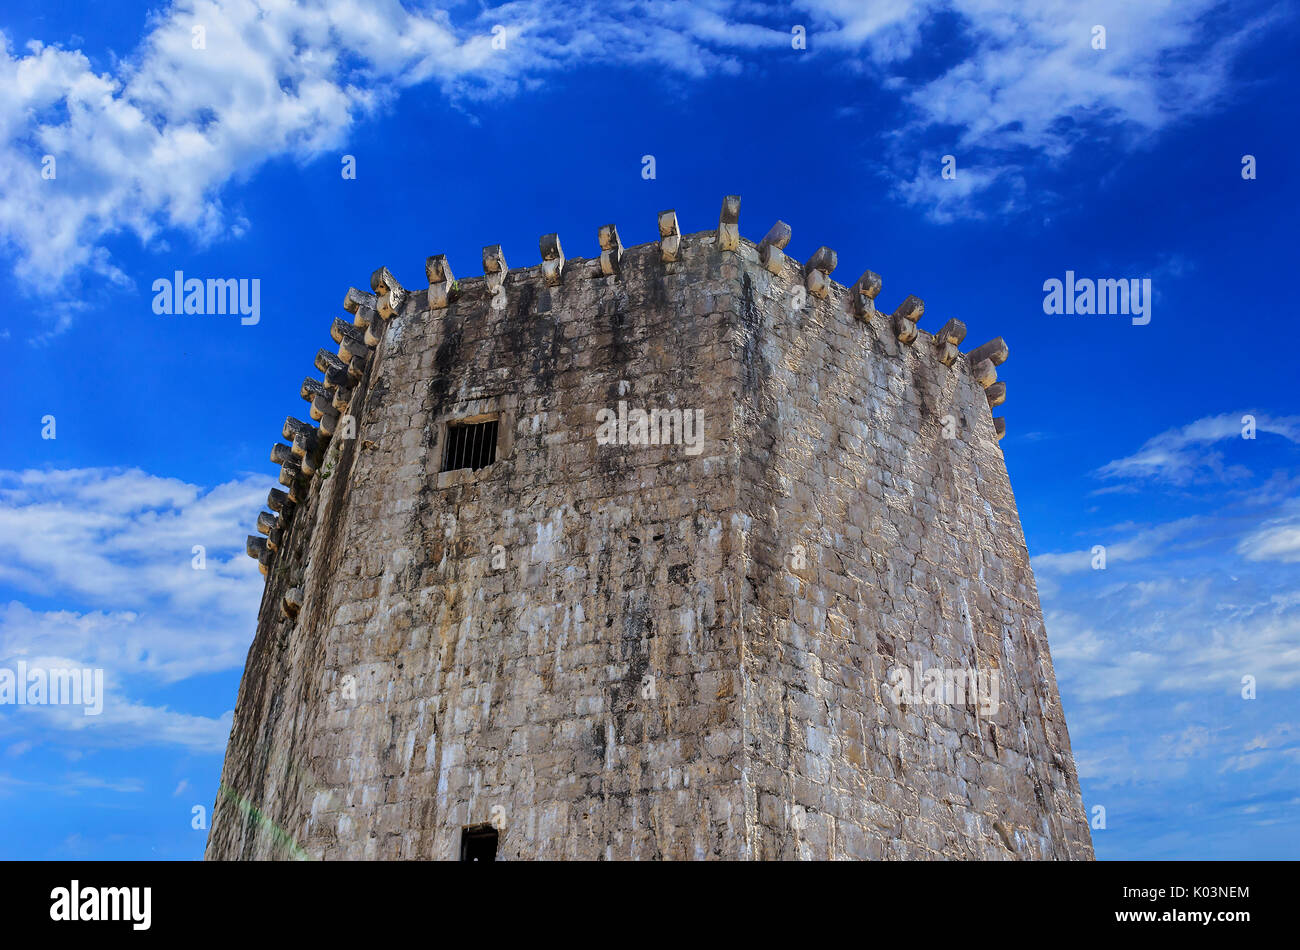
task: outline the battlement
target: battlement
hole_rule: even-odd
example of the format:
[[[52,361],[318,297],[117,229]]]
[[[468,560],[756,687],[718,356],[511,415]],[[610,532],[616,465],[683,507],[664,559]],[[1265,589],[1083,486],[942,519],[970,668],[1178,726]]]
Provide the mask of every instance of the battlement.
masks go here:
[[[257,515],[257,535],[248,536],[246,547],[265,575],[279,548],[291,509],[303,500],[342,419],[349,417],[354,428],[358,421],[352,409],[352,393],[375,358],[390,319],[434,316],[460,301],[498,307],[510,287],[533,282],[557,289],[575,281],[619,281],[624,255],[640,256],[655,248],[665,273],[674,273],[691,250],[715,249],[733,254],[746,264],[757,264],[786,288],[795,309],[819,305],[866,323],[878,323],[902,345],[955,372],[967,373],[983,388],[990,410],[1006,402],[1006,386],[995,369],[1010,355],[1001,336],[963,354],[959,349],[967,333],[964,322],[952,317],[932,333],[918,327],[926,309],[922,299],[909,293],[891,312],[876,309],[884,279],[868,268],[849,286],[832,279],[839,257],[830,247],[820,246],[805,263],[785,254],[793,229],[779,219],[757,244],[739,234],[740,195],[724,197],[716,229],[682,235],[675,210],[662,211],[657,217],[658,240],[624,248],[615,223],[597,228],[598,257],[566,258],[558,233],[539,238],[540,263],[511,270],[499,244],[482,248],[482,275],[456,280],[445,253],[426,258],[427,289],[409,291],[385,265],[375,270],[370,279],[371,292],[349,288],[342,303],[352,322],[336,317],[329,328],[338,353],[319,349],[314,364],[324,378],[306,377],[299,391],[316,426],[289,416],[281,433],[286,442],[273,444],[270,461],[280,466],[279,483],[288,490],[272,489],[266,510]],[[999,440],[1006,434],[1005,417],[993,417],[993,431]]]

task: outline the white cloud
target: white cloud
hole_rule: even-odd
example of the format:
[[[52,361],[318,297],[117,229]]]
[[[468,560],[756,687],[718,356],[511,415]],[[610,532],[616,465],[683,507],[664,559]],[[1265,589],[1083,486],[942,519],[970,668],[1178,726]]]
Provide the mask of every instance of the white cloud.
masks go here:
[[[1034,571],[1052,581],[1043,598],[1052,653],[1062,682],[1076,699],[1089,703],[1142,694],[1209,692],[1216,695],[1236,695],[1244,674],[1256,676],[1263,690],[1295,689],[1300,683],[1300,595],[1291,595],[1289,578],[1272,565],[1250,563],[1255,553],[1268,549],[1280,561],[1282,548],[1267,548],[1254,533],[1235,546],[1245,560],[1231,557],[1233,537],[1223,537],[1224,526],[1242,523],[1222,514],[1212,520],[1199,515],[1153,526],[1117,525],[1111,532],[1132,532],[1129,538],[1107,546],[1107,570],[1090,571],[1090,551],[1043,555],[1033,559]]]
[[[143,703],[131,696],[137,682],[167,685],[196,675],[240,669],[253,635],[264,581],[254,562],[243,554],[243,540],[265,494],[269,480],[257,475],[209,489],[135,470],[0,471],[0,582],[38,598],[52,597],[73,607],[46,610],[17,599],[0,605],[0,665],[12,668],[18,659],[47,667],[84,667],[106,671],[103,713],[87,717],[80,706],[29,706],[2,719],[0,732],[15,734],[12,749],[23,747],[25,731],[44,739],[60,734],[79,745],[114,747],[175,744],[196,752],[220,753],[228,737],[231,717],[198,715]],[[194,569],[192,547],[206,546],[206,568]]]
[[[481,96],[511,96],[569,64],[651,65],[689,80],[740,72],[757,53],[790,54],[790,24],[757,6],[721,0],[699,4],[610,2],[581,4],[562,17],[544,0],[521,0],[456,16],[433,9],[409,9],[395,0],[179,0],[151,17],[139,47],[110,72],[96,72],[85,54],[32,41],[20,52],[0,33],[0,162],[12,172],[0,178],[0,239],[11,245],[16,275],[36,290],[90,273],[117,284],[131,283],[104,248],[107,239],[122,232],[159,245],[170,228],[209,242],[239,233],[244,224],[222,202],[225,186],[281,155],[304,161],[343,145],[356,119],[385,108],[402,88],[431,83],[453,103]],[[899,194],[945,218],[954,217],[993,185],[1008,185],[1014,205],[1025,150],[1055,161],[1096,135],[1090,125],[1147,133],[1218,103],[1229,87],[1227,69],[1261,22],[1234,23],[1214,36],[1205,22],[1213,0],[1151,5],[1112,0],[1082,10],[1066,0],[1041,0],[1013,8],[983,0],[864,3],[812,0],[802,4],[811,36],[808,55],[841,68],[869,69],[908,103],[914,117],[895,144]],[[919,50],[927,25],[942,12],[957,15],[968,54],[937,77],[914,82],[893,74]],[[963,171],[955,181],[937,181],[938,164],[911,146],[917,132],[948,128]],[[1090,29],[1096,21],[1108,27],[1108,49],[1092,50]],[[42,180],[41,161],[48,153],[58,162],[55,180]],[[76,303],[52,308],[61,327],[70,322]],[[493,25],[505,26],[506,50],[492,49]],[[205,50],[192,48],[195,26],[204,28]]]
[[[1113,540],[1111,532],[1125,532],[1133,526],[1120,526],[1098,533],[1097,543],[1105,549],[1105,562],[1107,569],[1114,564],[1144,560],[1156,554],[1167,552],[1169,543],[1204,521],[1195,516],[1136,530],[1131,536],[1120,540]],[[1084,550],[1048,553],[1033,557],[1031,561],[1035,574],[1052,575],[1071,574],[1091,570],[1095,555],[1090,547]]]
[[[0,582],[43,596],[57,591],[69,599],[93,603],[96,609],[87,614],[45,614],[63,625],[83,627],[83,636],[116,624],[147,625],[149,615],[137,613],[142,606],[166,602],[168,612],[219,623],[224,618],[247,617],[260,596],[260,576],[254,563],[243,555],[242,546],[270,484],[265,476],[250,476],[206,491],[178,480],[153,476],[138,470],[78,469],[43,471],[0,471]],[[195,570],[193,546],[204,545],[206,568]],[[41,625],[19,611],[8,620],[32,628]]]
[[[110,791],[131,794],[144,791],[145,785],[141,780],[135,778],[119,779],[108,779],[82,772],[72,772],[62,776],[56,781],[43,782],[17,778],[0,772],[0,794],[10,790],[19,790],[66,795],[76,795],[84,791]]]
[[[1294,563],[1300,561],[1300,523],[1283,523],[1268,526],[1244,538],[1239,544],[1237,551],[1251,561],[1272,560]]]
[[[895,181],[895,190],[906,202],[926,207],[931,220],[944,223],[960,218],[983,217],[973,200],[1001,181],[1007,181],[1012,192],[1000,209],[1003,213],[1012,211],[1020,206],[1023,187],[1011,167],[967,167],[959,163],[956,176],[946,180],[937,173],[941,160],[936,156],[928,167],[918,168],[912,179]]]
[[[132,701],[122,691],[111,689],[107,691],[102,713],[94,716],[86,716],[81,707],[47,705],[18,707],[0,723],[0,730],[7,732],[27,732],[38,735],[45,741],[62,741],[84,747],[115,749],[168,746],[181,747],[189,753],[219,755],[225,750],[233,722],[233,710],[218,717],[194,715]]]
[[[911,121],[892,135],[896,170],[895,192],[941,221],[980,210],[974,199],[998,185],[1005,210],[1018,206],[1025,187],[1024,168],[1029,161],[1061,162],[1083,145],[1112,144],[1126,150],[1175,122],[1221,105],[1232,90],[1229,71],[1247,44],[1262,34],[1284,9],[1257,17],[1213,18],[1219,0],[1185,0],[1176,4],[1104,0],[1082,6],[1070,0],[1043,0],[1009,5],[999,0],[936,0],[863,4],[845,0],[806,0],[804,7],[818,11],[839,29],[817,41],[843,48],[864,43],[877,66],[900,66],[919,50],[936,15],[951,14],[960,25],[963,56],[937,76],[911,82],[894,76],[886,85],[903,93],[914,114]],[[939,179],[939,156],[955,153],[960,170],[955,180]],[[949,130],[941,147],[917,145],[937,130]],[[1093,26],[1106,29],[1106,49],[1093,49]]]
[[[1195,481],[1233,481],[1249,476],[1249,470],[1241,466],[1226,464],[1222,453],[1210,450],[1208,446],[1227,440],[1236,440],[1251,445],[1243,436],[1246,425],[1243,419],[1249,415],[1254,419],[1256,440],[1261,433],[1279,435],[1293,443],[1300,443],[1300,417],[1278,417],[1240,412],[1202,418],[1179,428],[1168,430],[1150,439],[1133,455],[1110,461],[1096,472],[1103,478],[1156,479],[1178,485],[1185,485]]]

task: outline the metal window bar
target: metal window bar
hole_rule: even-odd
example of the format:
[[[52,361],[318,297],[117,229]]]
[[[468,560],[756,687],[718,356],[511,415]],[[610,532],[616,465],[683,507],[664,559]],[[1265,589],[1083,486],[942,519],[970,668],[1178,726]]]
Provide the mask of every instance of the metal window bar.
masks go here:
[[[465,468],[476,470],[494,463],[499,421],[494,419],[481,423],[452,423],[448,425],[442,472]]]

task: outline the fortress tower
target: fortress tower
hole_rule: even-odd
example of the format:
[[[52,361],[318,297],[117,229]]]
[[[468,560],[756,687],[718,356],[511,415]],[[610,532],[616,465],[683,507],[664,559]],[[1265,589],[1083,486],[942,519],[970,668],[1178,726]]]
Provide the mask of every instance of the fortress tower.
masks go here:
[[[779,221],[757,246],[738,235],[739,197],[727,197],[716,230],[682,236],[673,211],[658,216],[659,242],[623,249],[615,226],[599,228],[599,258],[566,259],[556,234],[541,238],[541,265],[510,270],[498,246],[483,250],[483,276],[457,281],[443,255],[427,259],[428,290],[405,290],[385,267],[371,277],[371,293],[349,290],[332,339],[301,388],[314,423],[289,419],[272,454],[282,473],[247,547],[268,579],[243,679],[207,849],[208,858],[497,859],[1092,858],[1092,848],[1032,571],[1001,451],[1002,339],[961,354],[965,326],[951,319],[933,334],[917,326],[924,304],[912,295],[891,313],[875,309],[882,279],[869,270],[849,288],[832,281],[837,254],[824,246],[805,265],[784,255],[791,229]]]

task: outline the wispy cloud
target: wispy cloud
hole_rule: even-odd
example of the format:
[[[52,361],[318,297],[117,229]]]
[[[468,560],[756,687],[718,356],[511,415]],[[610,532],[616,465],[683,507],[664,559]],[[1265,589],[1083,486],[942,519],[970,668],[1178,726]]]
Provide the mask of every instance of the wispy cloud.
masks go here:
[[[28,748],[32,739],[63,739],[79,746],[120,747],[178,745],[195,752],[220,753],[230,732],[229,716],[198,715],[140,701],[135,694],[141,684],[150,687],[241,667],[252,635],[263,583],[255,564],[242,553],[242,540],[266,490],[265,478],[251,477],[209,489],[135,470],[81,469],[0,473],[0,581],[23,597],[0,605],[0,663],[11,668],[18,659],[46,667],[104,669],[105,694],[102,713],[88,717],[80,706],[25,706],[0,720],[0,733],[12,738],[11,751]],[[45,598],[56,598],[67,607],[46,610],[37,604]],[[203,569],[197,569],[194,545],[204,546]]]
[[[7,791],[29,791],[67,795],[76,795],[84,791],[109,791],[128,794],[138,793],[144,790],[144,783],[137,778],[117,779],[108,779],[83,772],[74,772],[63,775],[59,780],[40,782],[0,773],[0,793]]]
[[[105,247],[110,236],[126,233],[149,245],[173,228],[205,242],[241,235],[247,224],[225,204],[225,187],[279,156],[306,161],[343,145],[357,120],[384,110],[403,89],[430,83],[451,103],[517,94],[570,64],[653,65],[687,82],[759,68],[763,54],[790,51],[790,15],[726,0],[691,5],[613,0],[580,4],[562,17],[544,0],[516,0],[491,9],[451,12],[356,0],[255,3],[250,0],[179,0],[152,16],[137,49],[107,72],[96,71],[86,53],[30,41],[21,52],[0,32],[0,161],[12,172],[0,178],[0,239],[10,246],[16,275],[35,289],[94,274],[111,284],[131,283]],[[1101,129],[1127,142],[1220,102],[1230,88],[1229,67],[1272,15],[1209,23],[1214,0],[1193,0],[1173,6],[1111,0],[1082,9],[1066,0],[1041,0],[1011,8],[981,0],[871,3],[807,0],[795,9],[812,36],[807,54],[872,71],[909,116],[894,140],[891,175],[898,195],[944,219],[979,212],[982,195],[998,192],[992,211],[1017,206],[1027,160],[1062,161]],[[954,18],[963,34],[957,61],[941,73],[917,79],[902,76],[938,17]],[[957,152],[962,172],[951,182],[938,178],[940,154]],[[53,315],[66,327],[77,306],[66,299]],[[1092,27],[1107,27],[1107,49],[1092,49]],[[53,181],[41,177],[46,155],[57,163]]]
[[[1200,523],[1201,519],[1194,517],[1146,527],[1133,531],[1117,530],[1117,539],[1104,538],[1105,563],[1112,564],[1144,560],[1157,554],[1167,552],[1169,543]],[[1083,550],[1042,554],[1031,559],[1035,573],[1053,575],[1077,573],[1092,569],[1096,556],[1091,547]]]
[[[1300,443],[1300,417],[1272,417],[1268,415],[1239,412],[1206,417],[1154,436],[1132,455],[1108,462],[1095,473],[1104,479],[1148,479],[1183,485],[1201,481],[1226,482],[1241,480],[1252,473],[1246,466],[1227,462],[1223,454],[1210,448],[1217,443],[1233,440],[1250,444],[1244,436],[1252,420],[1256,440],[1262,434],[1278,435],[1294,443]]]
[[[1249,560],[1256,561],[1272,560],[1295,563],[1300,561],[1300,519],[1290,519],[1284,522],[1271,524],[1242,539],[1236,551]]]
[[[1292,722],[1300,687],[1300,598],[1295,571],[1300,504],[1294,480],[1284,476],[1260,479],[1244,469],[1231,495],[1223,489],[1229,463],[1210,458],[1216,443],[1235,441],[1254,467],[1274,466],[1293,455],[1298,420],[1256,414],[1257,440],[1242,440],[1242,412],[1203,418],[1154,436],[1135,454],[1112,463],[1103,471],[1142,498],[1169,498],[1169,487],[1204,482],[1210,489],[1201,496],[1176,491],[1177,508],[1196,513],[1162,522],[1122,522],[1080,532],[1106,547],[1105,569],[1094,570],[1091,548],[1034,557],[1051,648],[1087,806],[1105,808],[1110,824],[1093,835],[1100,856],[1120,842],[1127,856],[1159,857],[1173,854],[1284,855],[1288,840],[1266,830],[1286,823],[1300,743]],[[1211,844],[1186,837],[1210,817],[1232,819],[1239,838]]]

